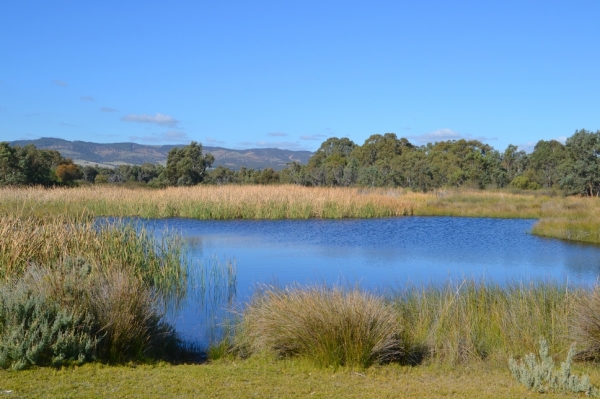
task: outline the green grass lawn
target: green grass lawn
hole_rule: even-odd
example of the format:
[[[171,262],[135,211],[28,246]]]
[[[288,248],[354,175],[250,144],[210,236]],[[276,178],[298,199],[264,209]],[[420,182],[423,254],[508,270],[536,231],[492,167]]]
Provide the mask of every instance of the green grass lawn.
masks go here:
[[[579,397],[575,395],[555,394],[540,394],[528,391],[513,379],[507,368],[491,365],[484,362],[452,367],[434,365],[413,367],[393,365],[373,367],[366,370],[334,369],[316,368],[301,360],[270,360],[263,358],[252,358],[248,360],[230,360],[200,365],[174,365],[166,364],[131,366],[109,366],[98,364],[90,364],[80,367],[63,369],[41,368],[17,372],[0,370],[0,397],[19,398],[201,398],[417,398],[520,398],[529,397],[552,398]],[[596,366],[586,369],[579,365],[575,371],[589,373],[593,383],[600,382],[600,369]]]

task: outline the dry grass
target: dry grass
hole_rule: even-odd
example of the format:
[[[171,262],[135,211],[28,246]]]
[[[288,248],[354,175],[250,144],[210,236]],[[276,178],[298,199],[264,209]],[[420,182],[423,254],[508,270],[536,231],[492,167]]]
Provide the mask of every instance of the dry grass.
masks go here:
[[[403,189],[327,188],[304,187],[291,185],[271,186],[200,186],[157,190],[135,189],[113,186],[45,189],[41,188],[0,188],[0,214],[24,217],[34,215],[62,215],[77,217],[83,214],[124,217],[135,216],[152,218],[179,217],[202,219],[280,219],[389,217],[410,215],[520,218],[534,218],[542,220],[533,230],[533,234],[572,240],[600,243],[600,201],[596,198],[566,197],[557,196],[552,192],[523,192],[440,189],[429,193],[414,193]]]
[[[399,337],[396,314],[383,298],[355,289],[295,286],[290,288],[282,289],[267,287],[253,297],[252,302],[247,305],[242,316],[241,327],[236,335],[237,344],[241,351],[250,353],[273,352],[282,357],[297,355],[308,358],[322,366],[334,366],[367,367],[375,362],[389,361],[400,357],[402,352]]]
[[[399,216],[412,214],[411,201],[397,196],[403,192],[397,190],[392,196],[381,190],[374,191],[338,188],[325,189],[290,186],[199,186],[183,188],[169,188],[161,190],[134,190],[117,187],[85,187],[74,189],[50,189],[36,188],[14,189],[0,189],[0,212],[25,215],[56,214],[76,215],[86,212],[99,216],[184,217],[203,219],[286,219],[370,217]]]

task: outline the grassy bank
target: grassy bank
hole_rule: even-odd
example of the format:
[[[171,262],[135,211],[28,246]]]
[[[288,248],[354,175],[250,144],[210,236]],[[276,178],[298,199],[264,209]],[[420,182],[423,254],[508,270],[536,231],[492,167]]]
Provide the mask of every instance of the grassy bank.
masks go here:
[[[258,219],[361,218],[415,215],[428,216],[500,217],[505,218],[534,218],[542,220],[533,230],[534,234],[552,237],[582,241],[600,243],[600,202],[596,198],[562,197],[550,192],[525,192],[515,193],[498,191],[440,190],[429,193],[415,193],[401,189],[329,188],[317,188],[294,186],[199,186],[183,188],[169,188],[161,190],[130,189],[111,186],[99,187],[85,187],[73,189],[11,188],[0,189],[0,214],[25,216],[34,215],[66,215],[75,216],[87,213],[96,216],[137,216],[150,218],[181,217],[201,219]]]

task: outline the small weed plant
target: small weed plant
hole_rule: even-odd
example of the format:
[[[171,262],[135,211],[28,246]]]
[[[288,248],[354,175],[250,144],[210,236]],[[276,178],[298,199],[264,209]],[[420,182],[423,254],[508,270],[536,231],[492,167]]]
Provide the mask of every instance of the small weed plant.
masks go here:
[[[582,393],[594,397],[600,397],[600,391],[590,383],[589,377],[586,375],[578,376],[571,373],[571,367],[573,359],[575,355],[575,347],[573,344],[568,353],[566,360],[561,364],[560,369],[556,369],[552,358],[549,354],[548,343],[543,337],[540,341],[539,361],[535,354],[531,353],[525,356],[523,360],[516,360],[512,357],[509,358],[509,368],[516,380],[530,390],[542,393],[550,392],[565,393]]]

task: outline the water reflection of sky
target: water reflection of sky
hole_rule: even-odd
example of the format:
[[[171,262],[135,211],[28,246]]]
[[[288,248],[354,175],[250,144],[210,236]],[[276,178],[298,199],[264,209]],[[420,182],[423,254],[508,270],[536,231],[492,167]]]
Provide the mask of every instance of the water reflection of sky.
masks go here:
[[[146,222],[159,232],[166,228],[181,233],[187,240],[192,256],[200,261],[214,254],[220,258],[235,258],[237,266],[238,300],[246,300],[254,284],[277,282],[282,285],[297,282],[302,284],[321,283],[358,283],[367,288],[399,287],[409,282],[415,284],[442,283],[450,279],[457,281],[466,277],[493,282],[545,280],[583,284],[595,282],[600,271],[600,247],[542,238],[528,234],[536,220],[473,218],[426,217],[407,217],[378,219],[248,221],[203,221],[187,219],[163,219]]]

